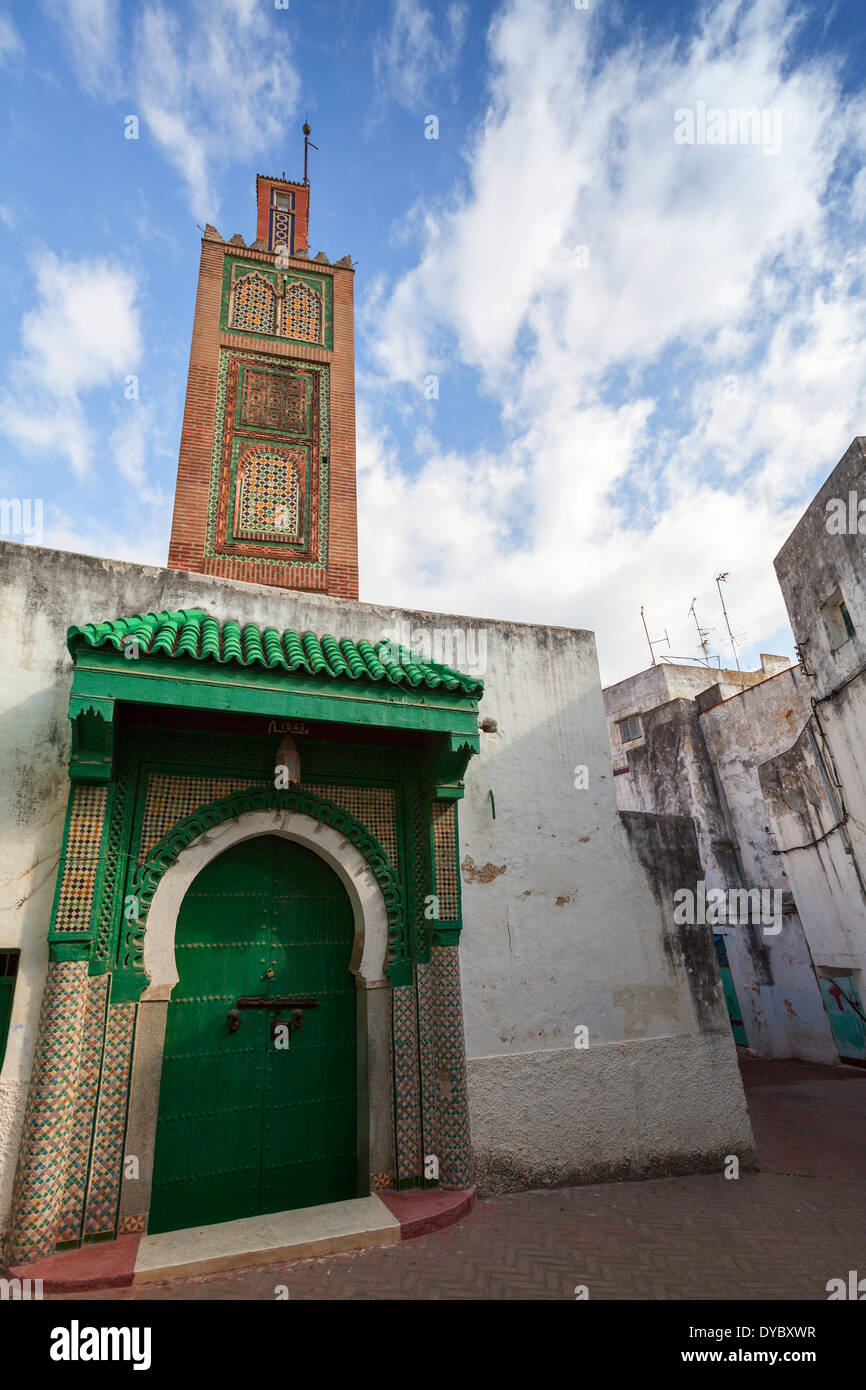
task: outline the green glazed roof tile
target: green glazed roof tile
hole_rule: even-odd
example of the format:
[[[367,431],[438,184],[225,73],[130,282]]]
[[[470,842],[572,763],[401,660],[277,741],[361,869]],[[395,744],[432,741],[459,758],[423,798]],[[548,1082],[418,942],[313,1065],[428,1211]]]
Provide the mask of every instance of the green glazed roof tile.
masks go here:
[[[72,657],[81,648],[123,650],[128,643],[136,643],[136,656],[157,656],[251,666],[353,682],[383,683],[415,689],[444,690],[465,696],[481,697],[484,681],[437,663],[426,662],[407,648],[382,639],[375,646],[366,640],[336,639],[329,634],[320,637],[311,632],[284,631],[228,620],[222,624],[201,609],[140,614],[101,623],[69,627],[66,643]]]

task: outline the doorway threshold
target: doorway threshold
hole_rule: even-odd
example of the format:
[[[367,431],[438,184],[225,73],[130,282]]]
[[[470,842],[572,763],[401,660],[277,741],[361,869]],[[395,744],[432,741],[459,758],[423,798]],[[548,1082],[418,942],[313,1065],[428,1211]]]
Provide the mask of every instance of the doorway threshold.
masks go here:
[[[400,1243],[402,1225],[378,1196],[364,1197],[222,1223],[142,1236],[133,1273],[133,1284],[158,1282],[212,1273],[228,1269],[303,1259],[344,1251]]]
[[[475,1187],[456,1191],[384,1190],[368,1197],[153,1235],[123,1234],[113,1240],[97,1242],[43,1256],[8,1268],[8,1277],[42,1281],[44,1294],[62,1294],[158,1283],[232,1269],[312,1258],[340,1252],[394,1244],[431,1234],[457,1222],[473,1210]]]

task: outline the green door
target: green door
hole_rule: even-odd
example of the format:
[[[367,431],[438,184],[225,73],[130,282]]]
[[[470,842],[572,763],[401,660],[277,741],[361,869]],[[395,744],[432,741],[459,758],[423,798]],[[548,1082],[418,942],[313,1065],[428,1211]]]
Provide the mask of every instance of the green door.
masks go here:
[[[731,1024],[735,1042],[743,1046],[748,1046],[748,1041],[742,1018],[742,1013],[729,964],[724,936],[720,934],[715,934],[714,938],[716,950],[729,1018]]]
[[[193,882],[181,906],[176,929],[177,984],[168,1007],[160,1093],[149,1231],[155,1233],[344,1199],[357,1196],[355,989],[349,965],[354,933],[353,913],[346,891],[332,870],[310,850],[278,837],[264,836],[244,841],[210,863]],[[273,1030],[278,1013],[274,1007],[240,1009],[238,1028],[231,1030],[228,1014],[243,997],[314,997],[318,1007],[304,1009],[301,1028]],[[290,1022],[293,1010],[282,1008],[280,1018]]]

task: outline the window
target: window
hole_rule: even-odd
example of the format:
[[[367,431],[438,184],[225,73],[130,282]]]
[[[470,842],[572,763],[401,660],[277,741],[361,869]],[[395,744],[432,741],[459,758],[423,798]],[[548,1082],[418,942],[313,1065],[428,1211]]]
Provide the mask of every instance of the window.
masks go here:
[[[278,191],[272,187],[269,214],[269,233],[268,244],[271,251],[284,246],[289,253],[294,253],[295,194],[290,192]]]
[[[20,953],[16,950],[12,951],[0,951],[0,1067],[2,1067],[11,1016],[12,1003]]]
[[[294,281],[289,284],[286,292],[282,326],[284,335],[288,337],[318,343],[322,340],[322,300],[316,291],[302,281]]]
[[[636,740],[642,737],[642,727],[640,718],[637,716],[631,716],[618,722],[618,726],[620,734],[620,740],[623,745]]]
[[[233,328],[271,335],[276,335],[276,298],[274,290],[270,283],[256,272],[239,277],[235,282],[232,299],[231,324]]]
[[[830,641],[831,650],[836,650],[855,635],[855,627],[840,589],[837,587],[822,606],[822,612]]]

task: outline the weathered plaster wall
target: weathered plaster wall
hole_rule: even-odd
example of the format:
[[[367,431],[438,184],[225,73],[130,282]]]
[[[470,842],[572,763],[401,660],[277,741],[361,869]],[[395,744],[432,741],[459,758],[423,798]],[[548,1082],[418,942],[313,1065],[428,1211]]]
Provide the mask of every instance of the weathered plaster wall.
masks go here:
[[[637,929],[646,942],[660,940],[668,971],[659,969],[658,957],[646,963],[649,975],[637,980],[625,964],[620,983],[613,987],[597,978],[584,984],[572,1020],[590,1027],[590,1048],[547,1048],[529,1055],[473,1058],[468,1067],[479,1183],[483,1191],[500,1192],[522,1186],[621,1179],[720,1167],[728,1153],[735,1153],[746,1168],[755,1162],[736,1069],[730,1065],[734,1050],[709,927],[674,925],[671,906],[674,889],[697,880],[702,870],[692,818],[622,813],[623,863],[638,861],[656,911],[649,909]],[[674,980],[698,1024],[680,1033],[652,1036],[652,1026],[672,1008]],[[595,1040],[595,1021],[603,1015],[608,993],[618,1011],[623,1041]],[[601,973],[617,967],[616,955],[600,962]],[[595,922],[583,922],[581,936],[593,933]],[[529,1105],[535,1122],[530,1130],[525,1123]]]
[[[793,894],[798,911],[785,911],[779,935],[759,934],[767,956],[767,977],[749,982],[749,998],[740,1002],[751,1013],[752,1027],[746,1027],[751,1046],[765,1055],[792,1056],[829,1064],[837,1062],[837,1053],[817,982],[804,926],[804,910],[787,870],[787,861],[776,852],[780,847],[773,835],[761,780],[761,766],[792,746],[805,726],[811,712],[799,668],[791,668],[701,712],[700,719],[704,740],[721,788],[737,855],[747,887],[769,887]],[[743,927],[732,927],[725,932],[729,957],[742,946]]]
[[[520,1143],[508,1182],[518,1186],[568,1171],[591,1171],[583,1162],[575,1169],[574,1131],[580,1130],[584,1150],[630,1168],[632,1153],[659,1152],[663,1161],[693,1166],[717,1161],[722,1152],[750,1152],[751,1139],[730,1032],[703,1032],[687,969],[666,938],[663,913],[616,808],[607,731],[592,633],[406,611],[6,543],[0,546],[0,617],[8,670],[0,698],[2,758],[0,792],[0,945],[22,945],[21,978],[16,992],[12,1039],[0,1085],[23,1101],[47,957],[45,946],[67,789],[68,726],[66,706],[72,668],[64,646],[67,626],[146,611],[200,606],[218,617],[375,640],[396,627],[485,630],[487,643],[486,693],[481,712],[499,723],[470,765],[460,819],[464,920],[461,958],[475,1149],[487,1155],[500,1143],[511,1095],[520,1092]],[[636,1105],[629,1136],[617,1107],[610,1109],[612,1132],[600,1128],[595,1109],[613,1067]],[[669,1056],[672,1072],[687,1065],[693,1092],[671,1092],[663,1125],[652,1108],[664,1079],[646,1077]],[[0,1214],[7,1212],[19,1126],[5,1130],[0,1189]],[[592,1044],[575,1062],[574,1028],[584,1023]],[[668,1149],[656,1150],[655,1129],[672,1136]],[[588,769],[588,787],[575,787],[575,767]],[[551,1106],[560,1112],[560,1124],[549,1127]]]
[[[691,688],[695,698],[679,697],[641,708],[642,738],[626,746],[615,781],[619,808],[691,816],[696,828],[703,878],[709,888],[790,888],[767,826],[768,817],[758,776],[758,765],[792,743],[808,718],[809,705],[795,668],[785,667],[786,658],[763,656],[763,669],[784,668],[768,679],[753,671],[744,690],[725,674],[702,669],[655,667],[604,693],[614,757],[620,742],[614,719],[669,683],[656,673],[669,671],[671,683]],[[802,925],[796,912],[788,911],[780,935],[767,934],[749,924],[721,923],[715,929],[723,936],[749,1045],[763,1057],[795,1056],[831,1063],[838,1059]]]
[[[827,504],[835,498],[847,503],[851,492],[860,501],[866,500],[866,437],[857,437],[835,467],[775,559],[775,567],[796,640],[802,646],[807,669],[813,672],[822,695],[866,663],[866,587],[864,583],[864,561],[866,557],[866,514],[861,523],[864,529],[837,534],[827,531]],[[833,637],[820,609],[839,585],[855,627],[854,635],[840,644]]]
[[[790,875],[798,877],[798,898],[817,904],[823,899],[827,905],[822,913],[815,911],[806,928],[818,963],[844,965],[857,970],[861,997],[866,985],[866,932],[863,925],[866,896],[866,494],[866,437],[855,438],[776,557],[775,566],[793,630],[804,659],[803,689],[815,703],[814,745],[800,746],[788,764],[778,764],[776,780],[769,769],[767,783],[778,819],[777,832],[786,845],[802,844],[815,837],[808,827],[818,826],[831,833],[821,846],[785,855]],[[839,590],[854,628],[853,635],[835,632],[824,605]],[[840,534],[828,528],[828,504],[843,504],[847,524]],[[816,767],[816,748],[824,768]]]
[[[63,607],[63,594],[53,590],[51,577],[19,545],[0,544],[0,638],[3,654],[3,678],[0,684],[0,948],[21,951],[4,1065],[0,1071],[0,1243],[6,1222],[48,956],[47,940],[67,797],[68,722],[65,713],[70,681],[68,656],[62,642],[58,643],[54,613]]]
[[[722,887],[736,880],[736,865],[729,840],[727,824],[715,789],[712,765],[704,743],[698,708],[693,700],[678,698],[642,713],[644,739],[629,747],[626,770],[616,775],[617,804],[621,810],[634,810],[694,817],[704,878],[709,887]]]
[[[761,658],[762,667],[761,671],[750,671],[662,662],[604,689],[605,710],[612,723],[629,715],[650,710],[673,699],[694,700],[698,694],[718,684],[723,699],[738,692],[744,687],[761,682],[770,674],[789,664],[788,657],[763,654]]]
[[[817,710],[842,785],[849,817],[846,828],[862,881],[866,881],[866,648],[866,505],[859,519],[855,514],[866,501],[866,437],[857,437],[836,466],[776,558],[775,566],[796,640],[801,646],[805,660],[807,692],[819,701]],[[842,640],[834,636],[822,607],[838,588],[845,602],[854,628],[853,635]],[[842,535],[827,531],[827,504],[835,499],[848,505],[849,527]],[[853,510],[854,531],[849,528]]]
[[[866,907],[852,856],[847,853],[844,837],[832,828],[837,824],[837,810],[828,799],[825,780],[815,757],[813,741],[806,729],[792,747],[759,767],[760,783],[775,841],[785,850],[785,866],[806,931],[815,966],[862,970],[866,967]]]

